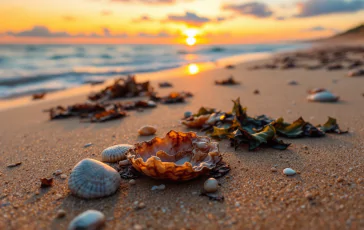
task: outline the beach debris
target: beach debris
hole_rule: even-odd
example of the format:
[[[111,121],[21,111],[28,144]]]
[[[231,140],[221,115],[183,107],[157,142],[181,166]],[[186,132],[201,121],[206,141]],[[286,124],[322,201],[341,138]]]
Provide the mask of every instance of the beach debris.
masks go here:
[[[271,172],[277,172],[277,168],[275,167],[273,167],[269,170],[271,170]]]
[[[228,69],[235,69],[235,65],[229,64],[230,65],[226,65],[225,68]]]
[[[44,188],[49,187],[53,185],[53,178],[42,178],[40,179],[41,183],[41,188]]]
[[[216,80],[215,83],[217,85],[236,85],[240,84],[239,82],[235,81],[234,77],[232,76],[229,77],[229,78],[222,80]]]
[[[327,70],[331,71],[335,70],[339,70],[344,68],[342,64],[338,64],[334,63],[335,64],[331,64],[327,66]]]
[[[126,158],[126,154],[129,150],[129,149],[133,147],[132,145],[124,144],[118,144],[120,145],[115,145],[107,148],[103,150],[101,154],[102,160],[102,162],[116,163],[116,162],[127,159]]]
[[[89,84],[93,86],[95,85],[99,85],[104,83],[106,81],[104,80],[90,79],[86,80],[82,83],[87,84]]]
[[[129,182],[130,185],[135,185],[136,183],[137,182],[133,179],[129,180]]]
[[[108,86],[104,89],[97,93],[89,94],[88,99],[92,101],[97,101],[101,100],[103,101],[118,98],[142,96],[150,95],[153,91],[152,87],[150,86],[149,81],[145,82],[139,83],[136,82],[135,76],[131,75],[128,75],[125,79],[123,78],[116,79],[113,85]]]
[[[298,82],[294,80],[291,80],[286,83],[289,85],[298,85],[299,83]]]
[[[56,170],[53,174],[56,176],[61,175],[62,174],[62,170]]]
[[[56,218],[60,218],[58,219],[65,217],[66,215],[66,211],[62,209],[59,209],[56,214]]]
[[[348,69],[353,69],[361,66],[364,65],[364,61],[358,60],[352,60],[348,67]]]
[[[233,112],[211,112],[217,110],[213,109],[209,109],[210,116],[204,124],[199,124],[206,133],[211,137],[219,140],[224,139],[229,139],[232,147],[237,148],[242,145],[248,145],[250,151],[258,149],[260,147],[269,147],[281,150],[284,150],[291,144],[285,143],[276,137],[281,136],[290,138],[307,137],[324,137],[326,132],[330,132],[340,134],[344,134],[345,132],[339,129],[335,119],[329,117],[329,120],[325,124],[326,128],[322,128],[320,125],[315,126],[305,121],[301,117],[291,124],[286,122],[281,118],[275,120],[265,115],[254,117],[249,117],[247,113],[247,108],[244,108],[240,103],[240,98],[233,100],[234,105],[232,111]],[[315,91],[321,92],[324,89],[316,89]]]
[[[172,92],[170,93],[166,96],[160,97],[155,93],[152,94],[150,98],[150,100],[162,103],[163,104],[169,104],[180,103],[184,103],[186,98],[193,97],[193,94],[189,92],[185,92],[183,91],[181,92]]]
[[[139,177],[140,177],[140,172],[135,169],[132,165],[127,165],[129,166],[123,166],[119,172],[119,173],[121,177],[121,178],[126,179],[135,179]]]
[[[147,102],[148,106],[148,107],[153,108],[157,106],[157,105],[154,101],[150,100]]]
[[[134,209],[136,210],[140,210],[145,208],[146,206],[144,202],[135,201],[134,204]]]
[[[253,91],[253,94],[258,95],[260,94],[260,91],[257,89]]]
[[[126,159],[126,160],[119,161],[119,166],[123,167],[126,166],[130,165],[130,161]]]
[[[65,174],[61,174],[60,177],[62,179],[66,179],[68,176]]]
[[[173,85],[171,83],[167,82],[160,82],[159,85],[160,88],[164,88],[173,87]]]
[[[104,214],[99,211],[95,210],[88,210],[84,212],[75,217],[70,223],[68,227],[68,230],[80,230],[78,229],[87,230],[97,230],[102,228],[105,223],[105,218]]]
[[[187,118],[182,120],[181,122],[184,126],[185,125],[190,128],[202,128],[202,127],[210,117],[210,115],[208,114],[204,115],[196,116],[191,116]]]
[[[216,179],[224,176],[228,173],[229,173],[231,169],[229,164],[222,160],[216,165],[216,167],[211,170],[210,169],[209,176]]]
[[[282,171],[284,172],[282,173],[288,176],[292,176],[296,174],[296,171],[290,168],[286,168]]]
[[[310,91],[310,93],[307,97],[307,100],[311,102],[337,102],[339,99],[339,97],[326,90],[322,90],[324,91],[320,91],[316,92]]]
[[[153,135],[157,132],[157,128],[153,126],[147,125],[142,127],[138,130],[139,135],[144,136],[149,136]]]
[[[210,200],[214,201],[223,202],[224,200],[224,196],[212,193],[208,193],[204,191],[203,190],[200,194],[200,196],[205,196],[209,198]]]
[[[317,126],[322,132],[327,133],[331,133],[344,134],[349,132],[347,131],[343,131],[340,129],[336,119],[331,117],[328,117],[328,120],[323,126],[319,125]]]
[[[118,110],[110,110],[103,112],[94,114],[90,117],[82,120],[82,121],[87,122],[103,122],[107,121],[121,118],[126,116],[128,114],[124,111]]]
[[[190,111],[186,111],[185,113],[184,111],[184,118],[188,118],[192,116],[194,114]]]
[[[68,186],[72,194],[82,198],[88,199],[105,197],[111,195],[116,192],[120,185],[121,180],[120,176],[116,170],[109,166],[103,163],[96,160],[86,158],[79,162],[75,166],[72,170],[70,177],[68,181]]]
[[[38,94],[33,94],[32,97],[33,100],[39,100],[44,98],[46,94],[47,93],[36,93]]]
[[[349,77],[351,77],[364,76],[364,69],[357,69],[359,70],[350,71],[348,74]]]
[[[217,191],[218,189],[218,181],[214,178],[209,178],[209,179],[205,181],[204,186],[204,191],[208,193],[213,193]]]
[[[172,130],[173,131],[168,132],[164,138],[155,137],[151,141],[143,142],[135,144],[135,148],[131,149],[128,155],[128,158],[131,162],[133,167],[140,172],[150,177],[158,179],[163,179],[175,181],[183,181],[190,180],[208,172],[214,168],[221,161],[222,157],[219,152],[218,146],[218,142],[211,142],[210,138],[206,137],[199,137],[196,133],[192,132],[185,133],[181,132],[177,132]],[[207,143],[200,149],[201,142]]]
[[[11,168],[19,166],[23,163],[21,162],[15,162],[17,163],[12,163],[7,165],[8,168]]]
[[[150,189],[153,191],[158,190],[163,190],[167,187],[163,184],[162,184],[158,186],[154,186]]]
[[[87,148],[93,145],[92,143],[88,143],[86,144],[82,147]]]

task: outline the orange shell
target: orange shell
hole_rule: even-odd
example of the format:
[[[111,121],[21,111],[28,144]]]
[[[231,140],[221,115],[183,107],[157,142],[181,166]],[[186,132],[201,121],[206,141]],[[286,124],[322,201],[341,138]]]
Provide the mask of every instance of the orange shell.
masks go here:
[[[184,125],[185,125],[190,128],[201,128],[206,122],[210,117],[212,115],[208,114],[206,115],[201,115],[197,117],[193,117],[193,120],[183,120],[180,122]]]
[[[146,175],[156,179],[163,179],[177,181],[184,181],[193,179],[215,168],[216,164],[221,161],[222,157],[219,152],[218,143],[216,142],[211,142],[210,138],[206,137],[199,137],[196,133],[192,132],[184,133],[171,130],[163,139],[157,137],[149,141],[135,144],[135,147],[129,151],[128,157],[134,168]]]

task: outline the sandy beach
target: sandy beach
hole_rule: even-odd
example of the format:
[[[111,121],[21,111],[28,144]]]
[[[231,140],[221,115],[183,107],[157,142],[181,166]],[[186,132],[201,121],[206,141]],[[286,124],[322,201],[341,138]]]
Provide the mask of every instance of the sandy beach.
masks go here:
[[[65,97],[55,97],[51,95],[43,101],[29,101],[19,106],[7,109],[3,107],[0,113],[0,184],[0,229],[65,229],[75,216],[89,209],[99,210],[105,214],[107,221],[104,229],[301,229],[364,229],[364,223],[364,114],[364,77],[351,78],[346,77],[348,70],[328,71],[324,69],[310,71],[302,69],[282,70],[262,70],[248,71],[247,67],[266,62],[266,60],[238,64],[235,69],[224,69],[224,65],[192,75],[188,74],[186,70],[170,71],[166,79],[173,84],[173,88],[162,89],[157,86],[161,79],[150,77],[151,83],[161,96],[173,91],[187,90],[195,95],[184,104],[160,105],[156,108],[142,112],[131,111],[125,118],[104,123],[80,123],[78,118],[53,121],[42,110],[59,105],[67,105],[84,102],[88,93],[97,89],[85,85],[83,94],[69,94]],[[343,130],[349,130],[349,134],[341,135],[329,134],[321,138],[281,139],[292,144],[287,150],[282,151],[264,148],[251,152],[246,148],[233,149],[228,141],[220,141],[220,149],[224,160],[231,165],[230,174],[218,179],[220,186],[218,192],[226,198],[224,202],[212,201],[199,195],[206,177],[202,177],[182,183],[176,183],[154,180],[144,176],[136,179],[136,185],[129,185],[128,180],[123,180],[117,193],[109,197],[92,200],[85,200],[72,196],[69,192],[66,179],[54,178],[54,185],[46,189],[40,189],[40,178],[49,177],[57,170],[61,170],[69,176],[74,165],[84,158],[101,159],[101,151],[107,147],[116,144],[132,144],[150,139],[153,137],[139,137],[137,131],[141,126],[149,124],[157,127],[156,136],[163,137],[169,130],[192,131],[179,123],[185,111],[197,111],[202,105],[230,112],[233,105],[232,100],[239,97],[251,116],[265,114],[274,118],[284,117],[286,121],[292,122],[301,116],[315,125],[325,123],[328,116],[335,117]],[[336,103],[310,103],[306,99],[308,89],[323,87],[340,96],[341,101]],[[223,79],[231,75],[242,84],[233,86],[216,86],[213,81]],[[281,171],[288,166],[300,173],[292,177],[285,176]],[[151,191],[152,186],[166,184],[164,191]],[[59,208],[66,211],[65,218],[55,218]],[[145,202],[145,209],[135,210],[135,202]],[[11,169],[6,166],[17,161],[23,163]],[[294,86],[286,84],[290,79],[300,83]],[[258,96],[252,93],[257,89],[261,92]],[[91,147],[83,148],[86,143],[92,143]],[[273,166],[277,168],[277,172],[270,171]]]

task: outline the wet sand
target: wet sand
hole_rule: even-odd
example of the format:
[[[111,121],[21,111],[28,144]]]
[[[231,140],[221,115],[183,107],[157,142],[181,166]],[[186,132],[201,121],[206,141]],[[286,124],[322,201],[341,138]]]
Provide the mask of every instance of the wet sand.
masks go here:
[[[161,96],[173,90],[189,90],[195,95],[184,104],[160,105],[155,109],[131,113],[127,118],[99,124],[80,123],[78,118],[54,121],[48,121],[48,115],[41,110],[58,105],[65,105],[85,101],[86,95],[76,95],[61,99],[46,100],[0,112],[0,229],[65,229],[74,217],[85,210],[94,209],[102,211],[107,219],[105,229],[360,229],[364,228],[364,105],[364,77],[352,78],[345,77],[347,70],[331,71],[322,70],[308,71],[300,69],[284,70],[265,70],[249,71],[245,68],[254,64],[239,64],[235,69],[218,69],[205,71],[195,75],[181,74],[169,80],[175,88],[159,89],[157,80],[150,79]],[[286,150],[260,149],[251,153],[245,147],[235,151],[226,140],[219,143],[224,160],[230,164],[232,169],[228,175],[219,179],[219,193],[225,196],[225,201],[220,203],[198,195],[203,186],[206,176],[182,183],[163,182],[144,177],[136,179],[136,185],[129,185],[128,181],[123,181],[118,192],[110,197],[93,200],[83,200],[69,194],[66,180],[55,177],[54,185],[48,189],[40,189],[40,177],[50,177],[58,169],[69,175],[74,164],[85,158],[101,159],[100,153],[106,147],[120,143],[131,144],[151,138],[139,137],[136,131],[143,125],[150,124],[158,127],[157,136],[164,136],[169,130],[190,131],[178,123],[186,110],[197,111],[200,106],[207,106],[227,111],[232,109],[231,99],[241,98],[242,105],[247,106],[249,116],[265,114],[275,118],[282,116],[290,123],[301,116],[315,125],[325,122],[328,115],[337,118],[342,129],[349,129],[349,135],[328,135],[322,138],[283,139],[293,144]],[[306,101],[307,89],[324,86],[343,99],[337,103],[310,103]],[[216,86],[213,82],[227,77],[232,74],[242,84],[235,86]],[[290,178],[282,174],[282,170],[289,166],[300,173]],[[162,191],[151,191],[152,185],[166,184],[166,189]],[[55,218],[58,209],[66,210],[67,215],[61,219]],[[140,210],[133,209],[136,201],[145,203],[146,207]],[[5,166],[15,162],[23,162],[20,166],[9,168]],[[296,86],[288,85],[287,80],[295,80],[300,83]],[[83,148],[86,143],[93,143],[89,148]],[[270,172],[275,165],[279,172]],[[252,94],[258,88],[260,95]]]

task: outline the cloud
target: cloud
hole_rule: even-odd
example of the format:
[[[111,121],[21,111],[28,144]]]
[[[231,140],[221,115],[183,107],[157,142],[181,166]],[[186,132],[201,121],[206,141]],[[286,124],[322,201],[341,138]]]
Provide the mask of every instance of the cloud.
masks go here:
[[[169,22],[182,23],[195,26],[201,26],[207,23],[219,23],[224,21],[228,19],[227,17],[221,17],[211,18],[200,16],[199,16],[195,13],[187,11],[186,11],[184,15],[176,15],[172,14],[167,16],[167,19],[166,19],[161,22]]]
[[[50,31],[47,27],[43,26],[35,26],[29,30],[25,30],[18,32],[7,31],[4,35],[6,35],[16,37],[32,37],[53,38],[67,38],[71,37],[76,38],[102,38],[106,37],[117,38],[122,38],[127,37],[127,33],[116,34],[112,33],[107,27],[102,28],[103,33],[101,34],[94,33],[86,34],[82,33],[76,34],[71,34],[67,32],[62,31],[58,32],[54,32]]]
[[[296,17],[314,17],[314,16],[330,14],[339,13],[356,12],[364,9],[364,0],[308,0],[305,2],[299,3],[298,6],[299,10],[299,14],[296,15]]]
[[[232,11],[238,14],[245,16],[250,16],[258,18],[265,18],[269,17],[273,15],[273,11],[269,8],[269,6],[263,3],[257,2],[248,2],[250,3],[238,4],[231,4],[223,5],[222,9]]]
[[[338,29],[325,27],[323,26],[315,26],[313,27],[301,30],[303,32],[314,32],[329,31],[334,33],[338,33],[339,31]]]
[[[69,22],[76,21],[76,17],[70,16],[63,16],[62,19]]]
[[[164,31],[162,31],[156,34],[148,33],[146,33],[142,32],[137,34],[138,37],[151,38],[162,38],[173,37],[173,35],[168,33]]]
[[[112,14],[113,12],[109,10],[103,10],[100,12],[101,16],[108,16]]]
[[[136,23],[141,22],[149,21],[153,21],[155,20],[151,18],[151,17],[147,15],[143,15],[138,18],[132,20],[132,22],[138,22]]]
[[[154,5],[162,5],[164,4],[169,5],[174,4],[178,1],[176,0],[109,0],[112,2],[129,3],[138,3]]]
[[[278,21],[282,21],[286,20],[286,17],[280,16],[278,17],[277,17],[274,19]]]

